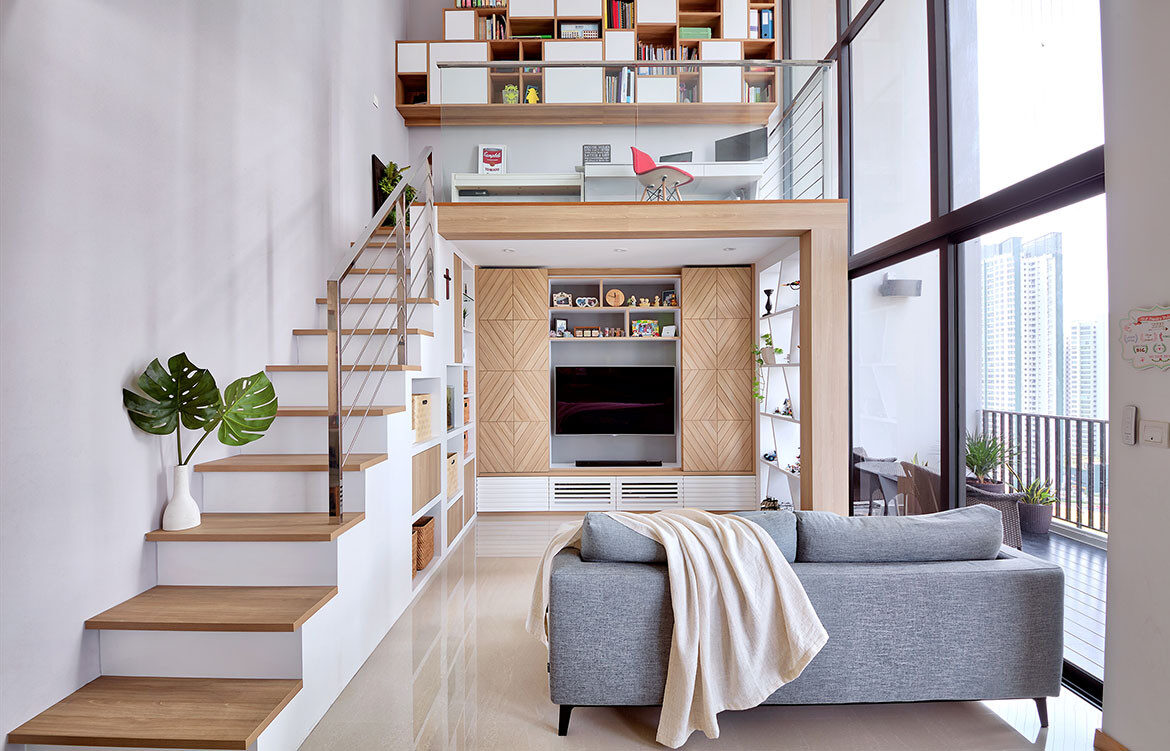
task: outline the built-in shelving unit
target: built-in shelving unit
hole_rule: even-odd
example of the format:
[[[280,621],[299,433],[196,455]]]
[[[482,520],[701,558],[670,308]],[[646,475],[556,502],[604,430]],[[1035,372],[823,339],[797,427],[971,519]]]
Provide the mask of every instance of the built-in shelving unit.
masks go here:
[[[662,342],[679,341],[682,337],[679,300],[680,275],[676,274],[557,275],[549,274],[549,334],[554,343],[594,343],[610,341]],[[569,304],[557,304],[557,295],[569,297]],[[675,327],[672,335],[664,336],[663,332],[670,326]],[[601,336],[582,336],[582,333],[599,331]],[[671,297],[676,302],[672,305],[662,304]],[[564,321],[563,333],[557,321]],[[632,297],[638,304],[628,304]]]
[[[796,251],[760,273],[760,287],[771,291],[771,308],[760,311],[757,328],[759,346],[765,346],[764,336],[770,336],[775,352],[775,361],[758,368],[756,377],[759,381],[759,439],[760,463],[764,470],[761,477],[761,495],[800,507],[800,463],[802,439],[799,359],[800,347],[800,307],[799,292],[786,285],[800,279],[800,254]],[[766,460],[763,455],[775,452],[775,460]]]
[[[517,0],[488,7],[450,7],[443,10],[443,40],[398,41],[396,57],[396,104],[407,125],[438,125],[443,118],[466,124],[538,124],[572,122],[629,122],[635,115],[642,122],[763,123],[776,104],[779,81],[775,70],[768,67],[689,68],[654,66],[656,61],[759,61],[780,59],[780,0],[632,0],[620,4],[605,0]],[[440,75],[439,62],[492,62],[533,63],[494,70],[465,69]],[[542,63],[552,61],[598,61],[606,64],[595,68],[543,68]]]

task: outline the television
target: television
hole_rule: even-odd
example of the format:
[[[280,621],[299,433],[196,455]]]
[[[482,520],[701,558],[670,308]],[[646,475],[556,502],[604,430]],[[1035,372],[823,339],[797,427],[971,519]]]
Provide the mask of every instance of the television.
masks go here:
[[[559,435],[673,435],[675,431],[675,368],[671,366],[573,366],[556,367],[554,381],[554,434]]]

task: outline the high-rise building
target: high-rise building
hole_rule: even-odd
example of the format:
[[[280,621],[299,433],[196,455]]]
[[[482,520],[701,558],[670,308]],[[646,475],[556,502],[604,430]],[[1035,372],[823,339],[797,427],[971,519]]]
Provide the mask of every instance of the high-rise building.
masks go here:
[[[1065,348],[1066,366],[1066,414],[1070,416],[1089,418],[1100,418],[1101,402],[1101,386],[1100,369],[1102,364],[1100,356],[1100,325],[1095,321],[1080,321],[1072,324],[1069,331]]]
[[[1060,233],[1049,233],[1027,242],[1016,236],[997,244],[984,246],[982,262],[983,279],[982,292],[984,342],[983,354],[983,408],[1055,415],[1064,408],[1065,359],[1064,354],[1062,245]]]

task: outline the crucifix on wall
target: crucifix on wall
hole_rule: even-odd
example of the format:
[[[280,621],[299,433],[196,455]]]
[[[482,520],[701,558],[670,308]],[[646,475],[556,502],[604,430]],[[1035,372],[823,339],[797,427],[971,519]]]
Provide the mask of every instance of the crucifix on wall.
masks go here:
[[[445,299],[450,300],[450,286],[452,279],[449,268],[446,268],[443,277],[445,281]]]

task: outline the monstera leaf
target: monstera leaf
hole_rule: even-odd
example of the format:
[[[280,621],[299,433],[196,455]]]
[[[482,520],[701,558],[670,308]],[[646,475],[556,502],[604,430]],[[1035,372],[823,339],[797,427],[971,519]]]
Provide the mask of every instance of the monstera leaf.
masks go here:
[[[221,396],[211,372],[192,364],[184,352],[171,357],[165,370],[156,357],[138,378],[137,384],[147,398],[123,388],[123,402],[133,423],[145,432],[158,435],[167,435],[177,430],[180,422],[189,429],[206,429],[215,422],[220,411]]]
[[[221,420],[217,437],[224,445],[241,446],[261,438],[273,421],[277,413],[278,401],[272,384],[263,372],[235,380],[225,389],[218,416]]]

